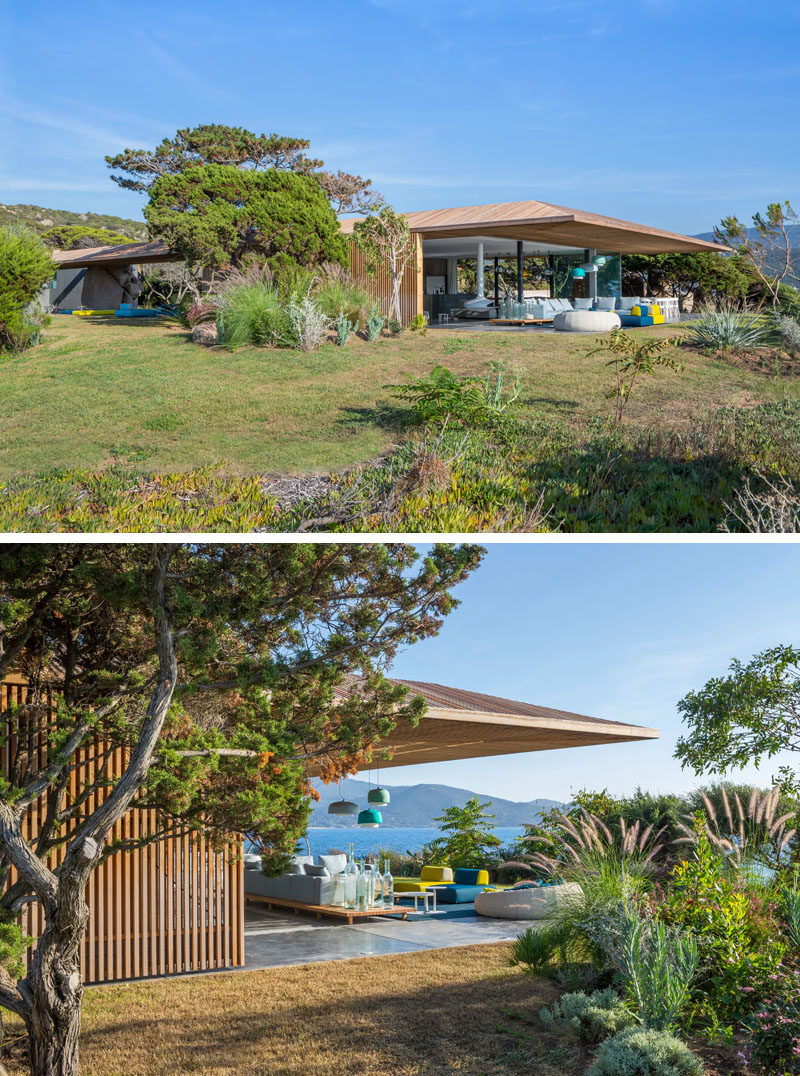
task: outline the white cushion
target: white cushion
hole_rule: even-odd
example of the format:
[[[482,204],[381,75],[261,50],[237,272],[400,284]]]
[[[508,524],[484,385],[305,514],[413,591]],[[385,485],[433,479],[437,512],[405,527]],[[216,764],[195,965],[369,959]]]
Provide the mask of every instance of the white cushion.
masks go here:
[[[475,299],[468,300],[463,303],[463,307],[466,309],[483,309],[492,305],[493,305],[492,300],[488,298],[473,298]]]
[[[573,309],[578,310],[588,310],[592,309],[593,303],[593,299],[589,298],[577,298],[573,300]]]
[[[313,865],[313,856],[295,856],[293,859],[292,869],[291,873],[300,875],[304,874],[304,867],[307,863]]]
[[[495,918],[525,920],[547,919],[558,909],[578,904],[584,894],[581,887],[574,882],[554,886],[528,889],[514,890],[485,891],[475,896],[475,910],[477,914]]]
[[[261,869],[261,855],[254,853],[245,853],[243,856],[243,862],[246,870],[255,869]]]
[[[571,310],[558,313],[554,319],[553,324],[556,331],[573,332],[608,332],[615,328],[621,327],[620,317],[613,311]]]
[[[319,864],[327,869],[330,875],[340,874],[346,868],[348,858],[346,853],[338,854],[319,855]]]
[[[617,301],[617,310],[630,311],[634,305],[638,305],[641,301],[639,297],[624,296],[619,298]]]
[[[614,310],[616,301],[614,297],[598,297],[595,302],[595,307],[597,310],[610,311]]]

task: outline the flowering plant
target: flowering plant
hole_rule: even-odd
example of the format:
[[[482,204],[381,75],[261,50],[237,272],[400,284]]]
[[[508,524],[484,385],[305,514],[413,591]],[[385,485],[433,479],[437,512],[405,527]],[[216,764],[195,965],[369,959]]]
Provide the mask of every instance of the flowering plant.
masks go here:
[[[746,1022],[751,1038],[751,1063],[757,1072],[770,1076],[795,1076],[800,1073],[800,971],[781,965],[778,971],[770,977],[772,990]]]

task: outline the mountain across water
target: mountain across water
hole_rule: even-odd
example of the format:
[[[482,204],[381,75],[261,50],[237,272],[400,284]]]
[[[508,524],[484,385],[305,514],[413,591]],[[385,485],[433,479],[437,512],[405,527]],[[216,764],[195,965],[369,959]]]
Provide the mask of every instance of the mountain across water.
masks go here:
[[[516,827],[535,822],[540,814],[554,807],[563,807],[561,802],[549,799],[535,799],[525,802],[516,802],[499,797],[482,795],[466,789],[436,784],[420,784],[408,786],[394,786],[381,782],[391,795],[391,804],[381,808],[385,827],[424,827],[435,826],[434,819],[450,806],[462,806],[476,794],[482,803],[492,802],[488,812],[494,815],[493,825],[497,827]],[[321,798],[313,808],[308,827],[342,827],[343,818],[327,814],[327,807],[333,800],[344,798],[356,802],[361,810],[367,806],[367,794],[371,785],[365,781],[350,779],[341,782],[341,792],[335,783],[328,786],[319,781],[313,782]]]

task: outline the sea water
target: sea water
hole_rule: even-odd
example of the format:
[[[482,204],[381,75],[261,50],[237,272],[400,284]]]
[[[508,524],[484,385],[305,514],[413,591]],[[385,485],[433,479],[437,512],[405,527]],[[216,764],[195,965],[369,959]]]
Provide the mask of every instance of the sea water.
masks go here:
[[[384,849],[402,853],[419,851],[425,844],[444,835],[437,827],[380,827],[376,829],[360,829],[353,820],[355,824],[344,827],[309,827],[308,833],[311,855],[328,854],[329,849],[347,851],[349,843],[353,842],[356,858]],[[504,849],[513,844],[524,832],[523,827],[498,827],[492,831],[501,841]]]

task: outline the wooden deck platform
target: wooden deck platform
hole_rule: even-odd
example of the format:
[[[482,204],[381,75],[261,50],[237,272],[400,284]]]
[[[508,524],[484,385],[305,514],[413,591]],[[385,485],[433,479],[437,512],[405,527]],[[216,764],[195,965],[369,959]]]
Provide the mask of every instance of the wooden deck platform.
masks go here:
[[[501,324],[521,326],[524,325],[543,325],[552,324],[553,319],[543,319],[523,318],[519,319],[507,318],[490,319],[493,324]]]
[[[279,898],[274,898],[258,894],[246,893],[246,900],[265,904],[268,908],[273,907],[290,908],[294,910],[295,915],[304,912],[314,913],[317,919],[327,916],[346,919],[350,926],[357,919],[391,916],[399,916],[405,921],[409,909],[403,906],[395,904],[392,908],[375,908],[368,910],[349,909],[340,906],[320,905],[315,905]]]

